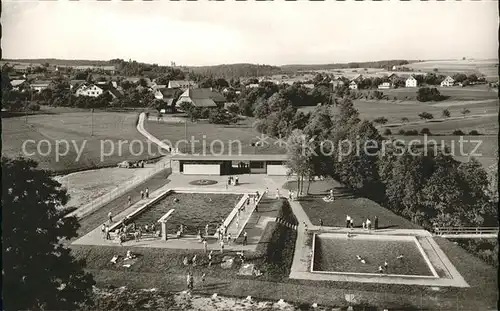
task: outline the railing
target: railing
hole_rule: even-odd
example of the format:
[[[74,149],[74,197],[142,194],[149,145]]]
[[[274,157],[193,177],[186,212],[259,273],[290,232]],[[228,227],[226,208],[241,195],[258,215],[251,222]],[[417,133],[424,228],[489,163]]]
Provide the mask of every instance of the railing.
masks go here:
[[[150,178],[154,175],[159,173],[164,170],[170,168],[170,158],[162,158],[159,162],[155,163],[154,167],[147,174],[140,176],[134,178],[121,184],[114,189],[104,195],[99,197],[84,205],[80,207],[76,210],[66,215],[66,217],[75,216],[81,218],[91,213],[126,193],[140,184],[144,182]]]
[[[487,235],[485,234],[491,235],[498,234],[499,232],[499,228],[497,227],[436,227],[433,232],[437,235]]]

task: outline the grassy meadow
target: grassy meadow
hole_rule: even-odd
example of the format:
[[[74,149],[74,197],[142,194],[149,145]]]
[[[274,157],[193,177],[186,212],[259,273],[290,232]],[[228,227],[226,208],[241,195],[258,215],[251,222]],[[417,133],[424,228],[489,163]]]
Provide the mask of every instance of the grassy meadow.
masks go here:
[[[139,144],[131,145],[127,143],[123,144],[120,155],[117,141],[122,140],[148,142],[137,130],[136,125],[137,113],[103,112],[96,112],[92,115],[92,112],[74,112],[32,115],[25,117],[2,118],[2,155],[16,157],[24,154],[22,149],[24,141],[31,140],[35,141],[26,144],[26,152],[34,155],[26,156],[39,162],[41,168],[51,170],[58,173],[111,166],[125,160],[137,160],[155,157],[159,155],[139,154]],[[69,148],[66,155],[56,156],[56,146],[59,141],[68,141]],[[63,155],[66,151],[66,143],[60,142],[59,143],[59,152]],[[101,150],[106,154],[112,151],[112,145],[116,145],[112,155],[104,156],[101,162]],[[79,159],[77,149],[81,150],[83,145],[83,150]],[[37,151],[37,146],[39,144],[41,153]],[[39,143],[44,140],[48,142]],[[151,149],[156,152],[155,148]]]

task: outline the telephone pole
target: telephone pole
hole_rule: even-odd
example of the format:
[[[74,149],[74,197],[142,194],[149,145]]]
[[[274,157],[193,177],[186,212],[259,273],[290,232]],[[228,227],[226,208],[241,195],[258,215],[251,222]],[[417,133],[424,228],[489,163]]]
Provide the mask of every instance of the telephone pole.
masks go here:
[[[93,118],[94,114],[94,108],[92,108],[91,111],[91,136],[93,136],[93,131],[94,117]]]

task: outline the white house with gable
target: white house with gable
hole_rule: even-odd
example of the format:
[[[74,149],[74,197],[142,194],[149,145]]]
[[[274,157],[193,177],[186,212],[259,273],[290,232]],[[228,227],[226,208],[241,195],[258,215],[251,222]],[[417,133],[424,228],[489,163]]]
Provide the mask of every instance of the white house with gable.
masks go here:
[[[454,85],[455,84],[455,80],[450,76],[448,76],[441,82],[440,86],[443,87],[450,87]]]
[[[417,87],[418,83],[418,82],[414,76],[412,75],[408,77],[405,82],[405,86],[409,88],[410,87]]]
[[[82,96],[97,97],[103,94],[103,89],[93,84],[84,83],[77,88],[75,94],[78,98],[78,96]]]
[[[355,81],[351,81],[349,85],[350,90],[351,89],[356,90],[358,89],[358,85]]]

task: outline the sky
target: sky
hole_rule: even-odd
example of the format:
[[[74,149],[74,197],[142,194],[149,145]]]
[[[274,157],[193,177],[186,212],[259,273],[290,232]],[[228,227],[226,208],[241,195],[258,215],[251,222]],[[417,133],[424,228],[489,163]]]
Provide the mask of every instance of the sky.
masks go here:
[[[294,64],[317,64],[396,59],[417,59],[498,58],[498,2],[489,0],[478,1],[408,2],[393,1],[373,2],[362,1],[288,2],[278,0],[273,2],[199,1],[193,2],[151,1],[113,1],[105,2],[92,0],[66,1],[11,0],[2,2],[2,42],[3,58],[49,58],[107,60],[118,58],[168,65],[173,61],[178,65],[194,66],[237,63],[254,63],[275,65]]]

